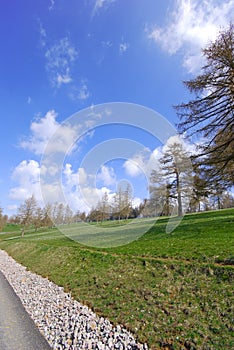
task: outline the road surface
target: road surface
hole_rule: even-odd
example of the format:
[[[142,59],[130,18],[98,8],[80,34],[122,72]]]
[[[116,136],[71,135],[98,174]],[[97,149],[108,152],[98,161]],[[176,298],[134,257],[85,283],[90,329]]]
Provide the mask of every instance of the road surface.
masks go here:
[[[0,350],[51,350],[51,348],[43,336],[42,336],[30,317],[23,306],[19,298],[15,293],[13,289],[0,270]]]

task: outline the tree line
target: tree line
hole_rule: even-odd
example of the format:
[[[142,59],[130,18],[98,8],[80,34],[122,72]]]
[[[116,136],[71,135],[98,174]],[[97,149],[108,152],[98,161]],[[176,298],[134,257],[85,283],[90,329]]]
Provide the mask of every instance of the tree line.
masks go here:
[[[88,213],[79,211],[74,213],[70,208],[68,204],[59,203],[47,204],[43,209],[38,205],[34,195],[27,199],[19,206],[18,213],[10,219],[10,222],[21,225],[21,234],[23,237],[26,227],[33,227],[36,231],[42,227],[51,227],[61,225],[75,224],[81,221],[88,222],[101,222],[111,220],[123,220],[132,219],[138,217],[150,217],[176,215],[181,216],[187,213],[234,207],[234,198],[232,193],[227,191],[222,183],[210,186],[203,173],[199,172],[197,167],[193,166],[194,158],[186,151],[186,147],[181,141],[177,140],[166,146],[159,160],[159,167],[153,170],[151,174],[149,189],[150,195],[148,199],[144,199],[139,205],[133,206],[133,194],[130,186],[120,186],[114,195],[110,195],[106,192],[99,201]]]

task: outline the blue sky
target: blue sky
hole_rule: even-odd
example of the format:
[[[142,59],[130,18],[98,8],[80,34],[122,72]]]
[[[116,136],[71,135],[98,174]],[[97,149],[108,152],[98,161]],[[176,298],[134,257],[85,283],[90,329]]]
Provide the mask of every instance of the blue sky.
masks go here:
[[[122,138],[134,140],[146,147],[147,155],[135,152],[127,159],[109,161],[101,164],[96,175],[96,185],[100,193],[106,191],[112,196],[117,182],[125,178],[135,187],[134,195],[136,202],[146,195],[147,182],[143,170],[157,152],[160,142],[136,127],[110,125],[92,129],[77,142],[74,128],[61,124],[72,115],[86,108],[91,111],[97,105],[113,102],[122,102],[141,105],[156,111],[174,125],[178,121],[173,106],[188,99],[189,95],[181,82],[199,74],[202,63],[201,47],[205,46],[210,40],[214,40],[220,28],[226,28],[234,18],[234,0],[170,0],[166,1],[146,0],[57,0],[23,1],[14,1],[1,3],[0,20],[1,52],[0,61],[0,80],[1,114],[2,125],[0,135],[1,149],[0,204],[8,214],[14,213],[21,202],[33,193],[40,200],[39,176],[41,171],[41,160],[47,144],[56,130],[61,142],[71,146],[76,142],[71,153],[67,152],[63,165],[62,172],[63,184],[69,193],[68,201],[81,205],[77,198],[79,194],[71,191],[80,178],[92,198],[92,189],[87,184],[87,179],[93,177],[80,164],[87,154],[99,144],[109,139]],[[78,117],[76,127],[80,126]]]

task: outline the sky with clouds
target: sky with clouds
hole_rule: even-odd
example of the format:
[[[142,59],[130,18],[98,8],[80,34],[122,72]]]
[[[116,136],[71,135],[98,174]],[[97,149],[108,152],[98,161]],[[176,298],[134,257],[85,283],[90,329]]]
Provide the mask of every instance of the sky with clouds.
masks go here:
[[[163,145],[152,137],[135,127],[111,124],[93,128],[92,114],[101,119],[102,115],[96,113],[94,106],[112,102],[120,102],[141,105],[158,112],[174,126],[178,121],[175,111],[172,106],[188,100],[189,95],[182,83],[198,74],[204,62],[201,51],[209,42],[215,39],[220,29],[226,28],[234,19],[234,0],[167,0],[163,1],[147,0],[63,0],[16,1],[1,3],[0,20],[1,52],[0,61],[1,130],[0,135],[1,149],[0,204],[8,214],[14,213],[21,202],[33,193],[41,201],[40,174],[55,174],[58,170],[55,163],[41,163],[44,154],[65,153],[61,170],[62,187],[72,207],[86,210],[99,196],[106,192],[113,197],[118,181],[125,179],[130,182],[133,189],[135,204],[147,195],[147,177],[156,164]],[[110,159],[101,163],[95,174],[84,166],[84,159],[100,144],[104,143],[106,148],[113,147],[107,141],[115,138],[134,140],[136,147],[135,152],[120,159]],[[83,109],[87,109],[85,121],[70,124],[65,122],[73,115]],[[56,200],[58,183],[47,184],[46,190],[51,194],[51,200]],[[112,114],[111,108],[103,107],[103,113],[107,116]],[[86,134],[80,133],[85,123]],[[82,193],[87,200],[85,204],[81,199]],[[137,143],[141,143],[143,147],[138,149]],[[98,152],[106,152],[100,148]]]

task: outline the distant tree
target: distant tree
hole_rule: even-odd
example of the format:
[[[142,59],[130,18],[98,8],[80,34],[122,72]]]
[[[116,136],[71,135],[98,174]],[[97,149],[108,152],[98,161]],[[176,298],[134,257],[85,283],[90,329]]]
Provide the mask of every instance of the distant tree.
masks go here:
[[[106,191],[102,197],[101,202],[100,200],[97,206],[97,210],[100,212],[100,220],[101,222],[110,218],[111,207],[109,201],[109,197],[107,192]]]
[[[43,227],[43,211],[38,205],[36,208],[35,206],[34,214],[32,219],[32,223],[34,226],[36,232],[39,228]]]
[[[3,215],[3,210],[4,209],[0,208],[0,231],[2,231],[7,222],[8,217],[6,216],[8,215]]]
[[[83,212],[85,211],[81,212],[79,218],[80,216],[81,221],[86,221],[86,217],[87,217],[85,212]]]
[[[192,190],[192,171],[190,159],[188,153],[184,149],[182,143],[178,142],[173,142],[167,146],[162,156],[159,161],[160,162],[160,166],[158,170],[154,170],[151,175],[151,192],[154,196],[154,198],[161,201],[164,199],[165,203],[165,215],[169,215],[171,203],[170,202],[170,198],[176,200],[177,206],[177,210],[178,216],[183,216],[183,203],[188,202],[188,195],[189,197]]]
[[[25,228],[33,223],[35,211],[37,207],[37,203],[35,197],[32,195],[31,197],[25,200],[23,204],[21,204],[18,210],[18,216],[20,221],[21,229],[21,237],[23,237],[25,232]]]
[[[11,224],[20,225],[20,218],[18,214],[16,214],[12,215],[9,219],[9,221]]]
[[[120,219],[124,219],[122,218],[128,219],[132,209],[132,196],[131,189],[129,185],[127,185],[125,189],[120,186],[117,191],[114,197],[114,204],[113,213],[113,217],[118,219],[120,222]]]
[[[164,215],[169,216],[173,208],[172,200],[174,197],[172,190],[172,184],[165,179],[165,174],[159,169],[153,171],[151,175],[150,198],[147,202],[147,204],[143,212],[145,216],[157,216]]]
[[[73,212],[69,206],[68,204],[65,208],[64,213],[64,223],[69,224],[71,224],[73,221]]]
[[[123,192],[123,198],[122,209],[121,213],[124,218],[127,219],[128,219],[132,209],[132,192],[131,188],[129,184],[127,184],[126,188]]]
[[[85,212],[82,212],[78,210],[75,214],[73,218],[74,220],[74,222],[85,221],[86,221],[86,219],[87,217]]]
[[[91,210],[88,216],[88,220],[92,222],[97,222],[102,221],[103,213],[98,209],[95,208],[91,209]]]
[[[47,204],[43,209],[42,220],[43,227],[52,227],[54,223],[53,224],[52,215],[52,206],[51,204]]]
[[[221,197],[220,199],[221,203],[221,208],[224,209],[229,208],[233,208],[234,206],[234,197],[232,193],[228,192],[224,192]]]
[[[63,203],[55,203],[54,209],[53,212],[53,216],[54,214],[53,221],[56,223],[54,224],[60,225],[64,223],[65,215],[65,207]]]
[[[207,172],[209,178],[209,182],[214,184],[222,182],[226,188],[232,186],[234,182],[234,82],[234,27],[232,23],[226,31],[221,31],[215,42],[211,43],[207,48],[203,49],[203,54],[207,62],[202,69],[202,73],[194,79],[185,82],[185,86],[195,95],[194,99],[186,103],[183,103],[175,107],[180,119],[179,130],[191,137],[195,132],[206,140],[198,149],[197,159]]]

